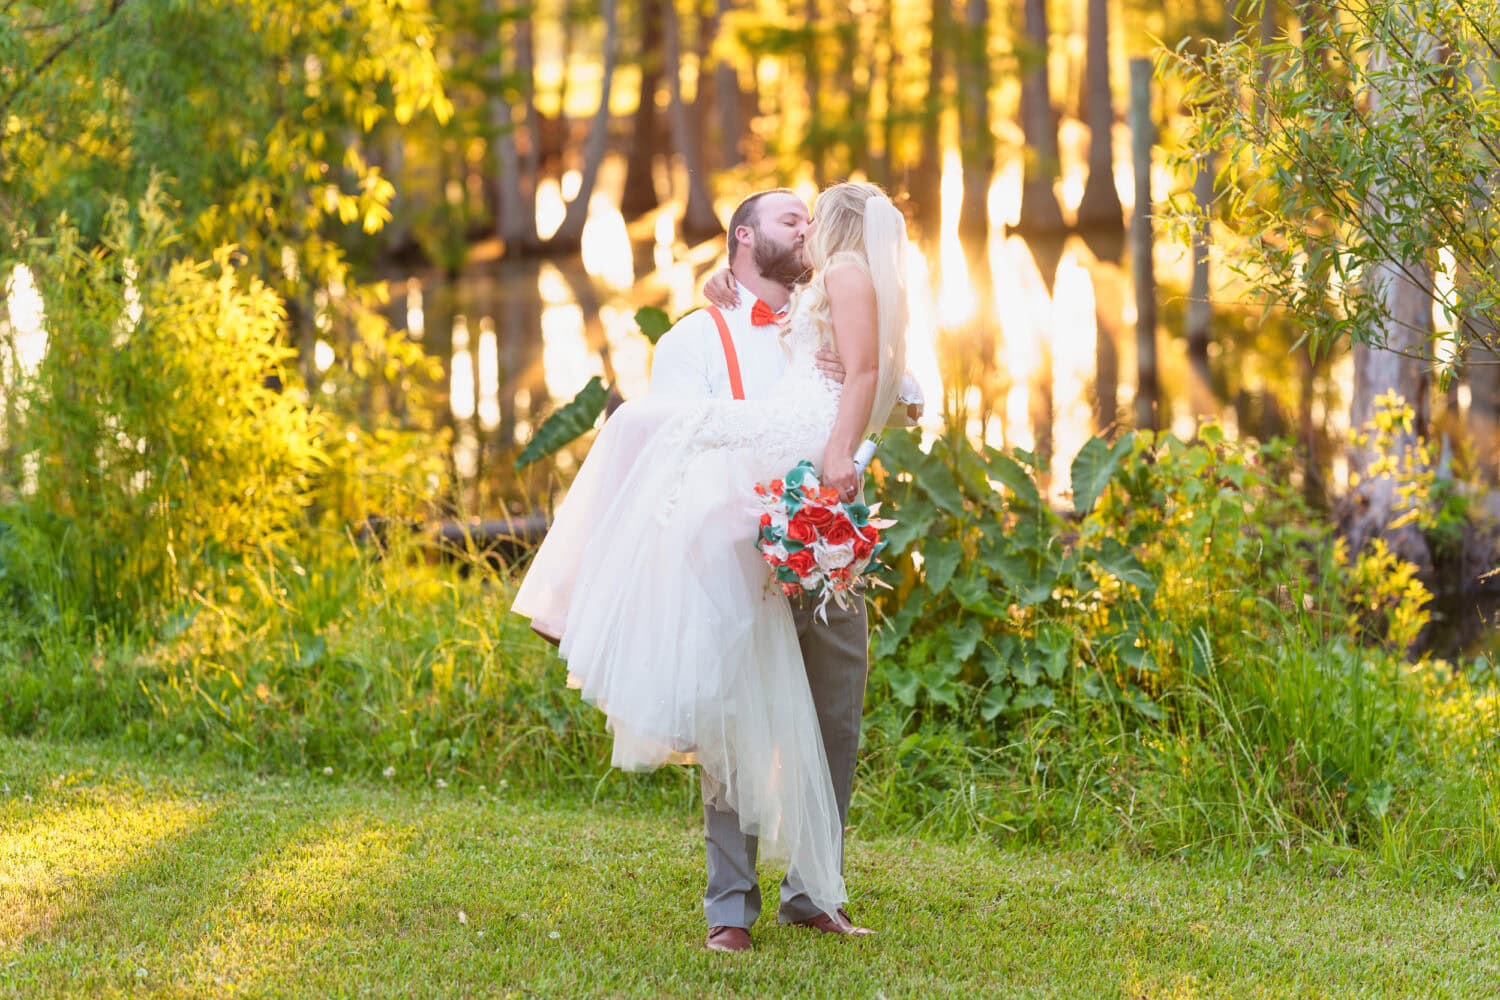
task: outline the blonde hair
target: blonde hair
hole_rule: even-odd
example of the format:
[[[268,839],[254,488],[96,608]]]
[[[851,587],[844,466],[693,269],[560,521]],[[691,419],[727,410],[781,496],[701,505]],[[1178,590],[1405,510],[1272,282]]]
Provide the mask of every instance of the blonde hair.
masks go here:
[[[878,185],[860,182],[847,182],[827,188],[816,198],[813,215],[817,223],[807,246],[817,276],[798,294],[805,297],[810,317],[824,345],[833,345],[834,339],[825,280],[829,270],[845,262],[860,267],[871,279],[876,293],[879,374],[876,395],[865,433],[878,432],[895,404],[905,369],[905,338],[908,319],[905,279],[906,221]]]

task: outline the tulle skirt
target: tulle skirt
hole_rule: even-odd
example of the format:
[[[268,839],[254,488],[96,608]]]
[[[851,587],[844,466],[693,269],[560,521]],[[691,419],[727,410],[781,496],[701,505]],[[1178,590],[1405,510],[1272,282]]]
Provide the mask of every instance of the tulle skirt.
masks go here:
[[[697,761],[710,799],[737,812],[744,830],[759,837],[763,856],[786,859],[788,874],[823,911],[832,912],[847,899],[840,870],[840,822],[817,719],[788,602],[768,585],[770,573],[753,545],[757,529],[753,485],[782,475],[800,459],[819,459],[833,412],[800,412],[794,427],[776,402],[642,400],[626,403],[607,420],[563,503],[517,594],[514,607],[540,631],[559,639],[571,685],[606,714],[614,740],[612,764],[626,770],[652,769],[665,763]]]

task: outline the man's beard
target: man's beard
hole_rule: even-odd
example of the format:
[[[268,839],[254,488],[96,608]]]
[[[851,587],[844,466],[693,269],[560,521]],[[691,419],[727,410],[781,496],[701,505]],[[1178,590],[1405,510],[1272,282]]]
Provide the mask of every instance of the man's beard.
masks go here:
[[[763,277],[790,288],[808,280],[811,270],[802,262],[800,244],[788,247],[763,237],[757,229],[757,237],[753,250],[753,257],[757,270]]]

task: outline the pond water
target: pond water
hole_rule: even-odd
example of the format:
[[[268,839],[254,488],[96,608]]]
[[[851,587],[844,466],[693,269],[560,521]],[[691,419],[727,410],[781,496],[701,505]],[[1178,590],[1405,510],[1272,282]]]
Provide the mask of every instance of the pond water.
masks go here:
[[[722,239],[691,246],[678,239],[676,203],[627,224],[616,207],[624,164],[607,162],[593,198],[581,256],[508,259],[496,244],[479,244],[455,281],[427,272],[393,279],[393,318],[446,363],[446,412],[454,434],[453,464],[462,493],[455,506],[478,515],[534,509],[566,482],[581,456],[577,448],[558,455],[543,474],[515,475],[512,460],[542,419],[598,374],[626,399],[647,391],[651,347],[632,319],[639,305],[660,305],[674,318],[699,305],[701,284],[725,261]],[[1004,231],[1019,213],[1020,165],[1001,170],[988,192],[993,236],[986,247],[965,247],[956,233],[963,180],[958,156],[951,154],[943,176],[942,224],[936,236],[909,247],[912,323],[908,364],[930,400],[922,425],[932,433],[956,419],[972,440],[1033,450],[1051,457],[1050,495],[1060,501],[1068,494],[1068,465],[1089,435],[1129,423],[1136,381],[1135,300],[1127,251],[1120,238],[1077,237],[1029,243]],[[1291,433],[1298,419],[1280,399],[1304,397],[1303,423],[1316,441],[1324,476],[1342,483],[1341,439],[1347,428],[1348,359],[1302,371],[1284,347],[1277,356],[1257,337],[1255,309],[1236,304],[1233,285],[1216,284],[1216,308],[1234,330],[1209,346],[1210,371],[1194,370],[1170,318],[1180,316],[1191,269],[1185,248],[1159,243],[1155,263],[1164,322],[1157,335],[1162,425],[1186,437],[1208,417],[1226,424],[1232,434]],[[544,234],[559,223],[570,177],[539,192],[538,224]],[[1082,192],[1082,178],[1066,170],[1058,189],[1067,211]],[[1123,199],[1131,189],[1128,169],[1116,179]],[[816,190],[804,183],[798,187],[810,201]]]

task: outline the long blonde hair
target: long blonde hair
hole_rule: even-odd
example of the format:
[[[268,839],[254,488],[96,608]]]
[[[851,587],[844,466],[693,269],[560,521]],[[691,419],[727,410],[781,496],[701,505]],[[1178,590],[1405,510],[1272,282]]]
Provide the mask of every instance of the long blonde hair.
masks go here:
[[[875,399],[866,433],[880,430],[896,402],[905,368],[905,342],[908,317],[905,277],[906,220],[877,185],[861,182],[844,182],[822,191],[815,201],[814,216],[817,222],[807,248],[817,275],[800,294],[806,296],[810,316],[824,343],[833,344],[833,334],[825,278],[830,269],[845,261],[859,266],[870,276],[876,293],[879,372]]]

